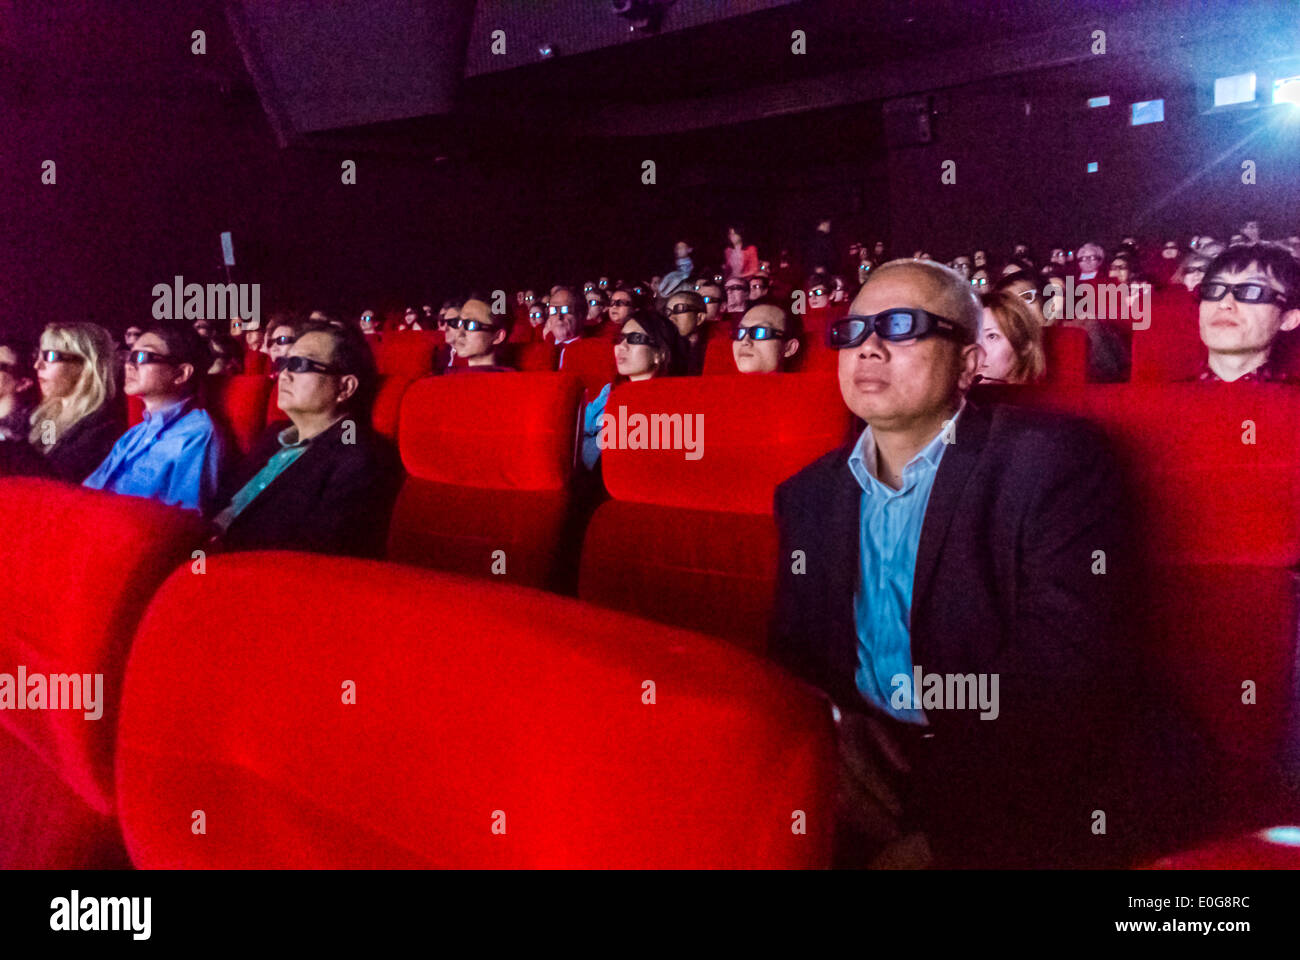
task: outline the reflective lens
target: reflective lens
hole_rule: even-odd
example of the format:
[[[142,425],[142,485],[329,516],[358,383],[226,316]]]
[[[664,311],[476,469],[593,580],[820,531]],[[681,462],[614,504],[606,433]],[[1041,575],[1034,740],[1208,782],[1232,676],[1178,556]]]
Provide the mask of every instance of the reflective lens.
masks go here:
[[[1284,296],[1270,287],[1256,283],[1243,283],[1231,285],[1216,281],[1202,284],[1200,296],[1202,300],[1215,302],[1223,300],[1230,290],[1235,300],[1244,303],[1252,303],[1284,301]]]
[[[769,326],[758,325],[740,326],[733,331],[733,339],[738,342],[744,341],[747,337],[756,342],[774,339],[783,340],[789,338],[785,332]]]

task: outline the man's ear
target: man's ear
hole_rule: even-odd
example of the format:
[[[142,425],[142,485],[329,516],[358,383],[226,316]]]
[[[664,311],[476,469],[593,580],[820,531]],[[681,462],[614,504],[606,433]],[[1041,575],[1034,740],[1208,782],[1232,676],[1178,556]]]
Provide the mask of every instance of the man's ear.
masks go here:
[[[981,348],[976,342],[962,347],[959,361],[960,367],[958,382],[959,389],[964,392],[969,389],[972,385],[981,360]]]
[[[492,342],[492,346],[497,346],[505,343],[509,335],[505,329],[501,329],[495,332]]]
[[[345,401],[355,394],[359,386],[359,379],[354,375],[344,375],[340,380],[338,399],[340,403]]]
[[[1279,329],[1282,331],[1290,331],[1296,329],[1300,324],[1300,307],[1287,310],[1283,314],[1282,319],[1282,323]]]
[[[184,363],[179,365],[178,364],[176,376],[172,379],[175,386],[180,386],[192,380],[195,374],[196,367],[192,364]]]
[[[800,342],[798,338],[792,338],[786,341],[786,345],[783,353],[783,357],[788,359],[794,356],[797,352],[800,346]]]

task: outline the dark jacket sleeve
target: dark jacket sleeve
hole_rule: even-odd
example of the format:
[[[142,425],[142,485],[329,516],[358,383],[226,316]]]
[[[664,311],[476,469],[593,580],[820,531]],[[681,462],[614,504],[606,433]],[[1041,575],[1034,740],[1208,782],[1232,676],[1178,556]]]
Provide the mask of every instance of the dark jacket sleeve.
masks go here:
[[[115,411],[110,411],[106,405],[99,411],[84,418],[72,427],[63,438],[52,447],[45,457],[52,475],[59,479],[80,484],[107,458],[117,440],[124,431],[125,425]]]
[[[302,530],[299,550],[380,558],[386,553],[388,529],[394,504],[404,477],[400,460],[390,444],[378,435],[369,435],[363,455],[340,458],[325,487],[311,523]]]

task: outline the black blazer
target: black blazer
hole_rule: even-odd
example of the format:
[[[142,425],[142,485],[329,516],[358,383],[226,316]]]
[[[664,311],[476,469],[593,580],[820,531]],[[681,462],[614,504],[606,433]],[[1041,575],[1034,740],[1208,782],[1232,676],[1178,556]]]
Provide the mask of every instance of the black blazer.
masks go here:
[[[50,474],[58,479],[80,484],[106,459],[115,443],[125,431],[126,425],[117,404],[109,400],[97,410],[78,421],[63,434],[44,456]]]
[[[915,803],[941,862],[990,866],[1107,862],[1119,847],[1090,832],[1092,811],[1102,808],[1110,819],[1108,838],[1120,831],[1115,804],[1126,795],[1115,774],[1114,722],[1121,717],[1108,704],[1122,640],[1118,615],[1125,581],[1133,575],[1121,478],[1101,436],[1086,422],[1005,406],[981,407],[968,400],[938,469],[924,518],[917,556],[911,615],[912,661],[928,674],[998,673],[1000,717],[981,721],[977,711],[926,711],[934,736],[922,742],[922,761],[913,778]],[[777,487],[775,509],[780,536],[777,601],[771,648],[779,660],[828,693],[843,709],[868,709],[856,688],[857,644],[853,599],[859,575],[860,488],[847,466],[851,443],[821,458]],[[1105,551],[1105,574],[1094,574],[1095,551]],[[807,571],[798,574],[791,554],[803,550]]]
[[[227,550],[283,549],[380,558],[385,554],[390,515],[405,474],[395,448],[360,418],[355,419],[355,443],[343,443],[345,418],[312,440],[306,451],[244,509],[217,542]],[[278,434],[291,424],[281,421],[269,427],[259,439],[242,466],[223,487],[222,504],[227,503],[279,450]]]

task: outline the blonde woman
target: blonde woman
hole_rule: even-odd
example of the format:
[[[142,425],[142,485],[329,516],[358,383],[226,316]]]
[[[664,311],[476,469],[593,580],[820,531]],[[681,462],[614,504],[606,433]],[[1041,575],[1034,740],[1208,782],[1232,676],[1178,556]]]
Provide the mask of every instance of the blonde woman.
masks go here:
[[[30,444],[43,457],[46,471],[59,479],[81,483],[107,456],[125,426],[117,403],[118,369],[113,340],[104,328],[91,323],[57,323],[48,325],[42,333],[35,366],[41,399],[31,417]]]

